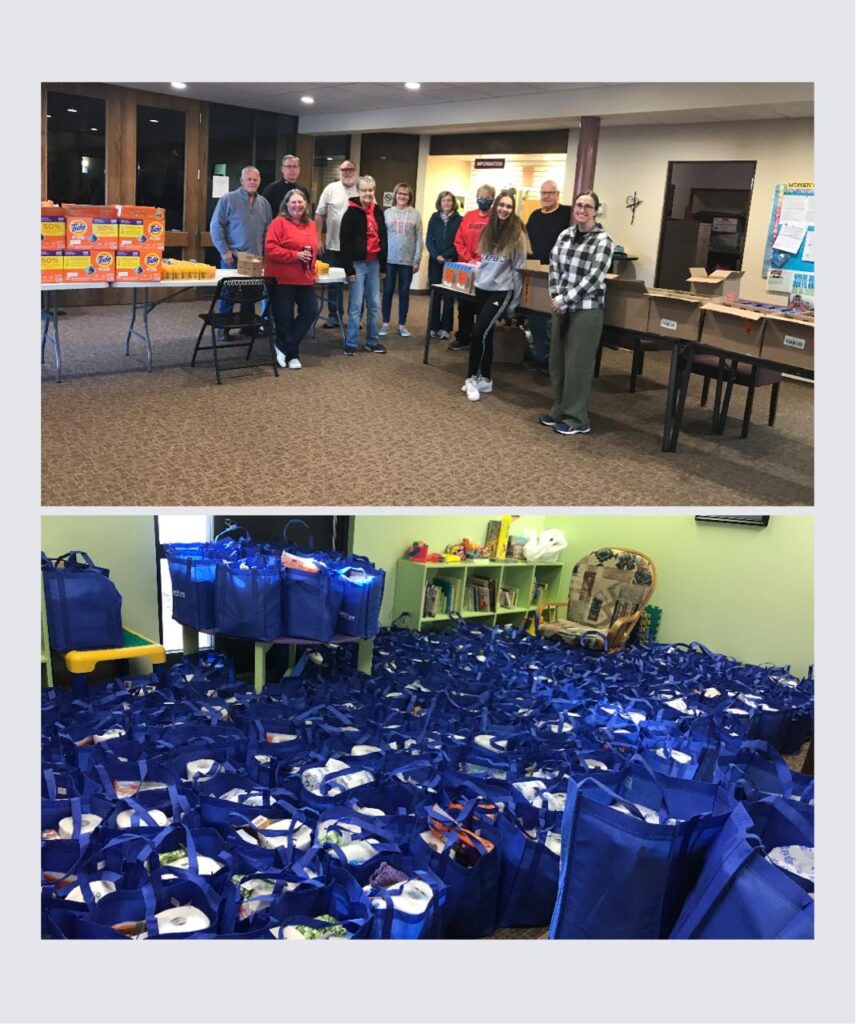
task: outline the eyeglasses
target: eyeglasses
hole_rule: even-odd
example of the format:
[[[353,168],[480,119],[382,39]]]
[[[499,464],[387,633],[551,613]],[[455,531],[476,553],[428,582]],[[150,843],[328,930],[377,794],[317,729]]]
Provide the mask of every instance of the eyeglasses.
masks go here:
[[[574,205],[574,209],[581,210],[595,210],[596,207],[592,204],[582,204],[578,203]]]

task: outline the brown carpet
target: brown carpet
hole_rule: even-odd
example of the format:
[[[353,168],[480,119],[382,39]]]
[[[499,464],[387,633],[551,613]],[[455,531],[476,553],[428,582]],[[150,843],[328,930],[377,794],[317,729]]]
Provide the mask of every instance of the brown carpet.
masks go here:
[[[128,308],[70,308],[60,322],[65,380],[56,385],[51,352],[42,371],[42,501],[44,505],[339,506],[652,506],[811,505],[813,501],[813,388],[787,379],[782,386],[775,428],[766,425],[769,388],[758,389],[750,437],[738,438],[746,389],[737,388],[724,437],[710,434],[710,412],[698,407],[701,379],[693,378],[677,454],[660,452],[668,363],[666,354],[649,353],[636,394],[628,394],[630,352],[606,350],[590,403],[593,434],[563,438],[536,422],[550,406],[549,378],[517,365],[494,366],[495,393],[471,404],[459,389],[466,374],[466,352],[449,353],[445,342],[433,342],[430,366],[421,363],[427,299],[418,295],[411,304],[410,340],[391,335],[385,357],[360,351],[353,360],[342,357],[339,332],[319,329],[317,340],[303,342],[302,371],[282,371],[276,380],[269,366],[245,364],[216,387],[210,353],[201,355],[196,369],[188,366],[204,302],[172,302],[151,313],[155,372],[146,374],[142,344],[135,340],[130,356],[123,355]],[[267,347],[259,341],[252,362],[265,360]]]

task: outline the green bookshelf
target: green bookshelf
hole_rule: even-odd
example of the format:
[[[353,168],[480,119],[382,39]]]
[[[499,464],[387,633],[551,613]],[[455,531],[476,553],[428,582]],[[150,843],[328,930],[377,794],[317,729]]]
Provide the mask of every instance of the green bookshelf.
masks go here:
[[[396,567],[393,606],[393,620],[407,612],[409,627],[420,631],[449,625],[452,611],[477,624],[522,626],[530,612],[542,601],[561,601],[558,591],[562,569],[561,563],[533,563],[492,560],[470,560],[454,563],[424,563],[400,558]]]

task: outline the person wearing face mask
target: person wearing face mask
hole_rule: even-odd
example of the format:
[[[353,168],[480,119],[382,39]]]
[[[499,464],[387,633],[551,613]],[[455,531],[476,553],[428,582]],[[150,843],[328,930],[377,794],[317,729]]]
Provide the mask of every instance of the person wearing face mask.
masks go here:
[[[354,163],[346,158],[339,167],[339,180],[328,184],[321,193],[315,212],[315,222],[319,239],[319,253],[330,266],[343,267],[340,246],[340,226],[350,199],[358,196],[357,173]],[[339,285],[329,285],[327,289],[328,301],[328,321],[321,326],[325,328],[336,328],[342,320],[344,307],[343,298],[343,287]]]
[[[476,194],[477,209],[469,211],[463,216],[455,236],[454,245],[458,261],[477,265],[482,258],[478,250],[478,238],[490,218],[491,210],[496,194],[495,189],[489,185],[481,185]],[[455,340],[448,347],[453,351],[469,348],[476,313],[474,304],[466,299],[460,299],[458,304],[459,316],[459,325]]]
[[[520,270],[526,259],[528,251],[528,240],[523,224],[515,212],[515,201],[512,191],[502,190],[496,198],[489,215],[488,222],[481,232],[476,245],[480,259],[475,271],[475,324],[472,332],[469,356],[469,374],[461,388],[470,401],[478,401],[483,394],[493,392],[491,372],[494,327],[500,318],[509,314],[518,304],[521,292]]]
[[[399,301],[398,332],[401,337],[409,337],[410,333],[405,326],[409,307],[409,292],[414,273],[418,272],[422,254],[422,228],[421,215],[413,206],[414,192],[408,184],[401,182],[395,185],[393,192],[394,205],[384,211],[388,241],[387,272],[383,291],[381,336],[387,336],[394,295],[397,287]]]
[[[429,285],[439,284],[442,280],[443,264],[447,261],[455,261],[456,253],[454,242],[455,236],[462,219],[458,211],[458,201],[451,191],[441,191],[438,196],[435,206],[436,211],[429,220],[426,237],[426,246],[429,256],[428,271]],[[454,306],[454,296],[443,291],[439,302],[428,304],[433,318],[429,326],[430,337],[449,338],[452,329]]]
[[[314,288],[315,262],[318,250],[317,228],[309,215],[309,206],[302,191],[295,188],[286,194],[279,209],[279,213],[268,230],[265,242],[265,275],[276,278],[277,285],[272,299],[276,330],[276,359],[281,367],[296,371],[302,367],[299,357],[299,346],[317,314],[317,301]]]
[[[605,279],[611,264],[614,247],[612,239],[595,218],[600,198],[588,189],[575,197],[571,226],[560,234],[551,252],[548,286],[553,313],[549,368],[553,393],[553,404],[549,412],[538,419],[540,423],[563,435],[587,434],[591,432],[588,413],[588,402],[603,323],[605,300]]]

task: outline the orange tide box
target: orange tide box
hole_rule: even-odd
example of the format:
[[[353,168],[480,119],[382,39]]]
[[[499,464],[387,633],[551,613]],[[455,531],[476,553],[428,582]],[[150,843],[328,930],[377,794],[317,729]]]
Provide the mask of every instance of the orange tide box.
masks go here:
[[[113,281],[115,273],[115,252],[110,249],[75,249],[65,251],[63,255],[63,278],[64,282],[107,281]]]
[[[41,206],[41,249],[45,251],[62,252],[66,247],[66,213],[59,207]]]
[[[66,218],[66,240],[65,249],[116,249],[118,245],[118,231],[117,208],[113,206],[96,206],[69,204],[64,204],[62,210]]]
[[[64,282],[63,252],[42,249],[41,254],[41,284],[53,284]]]
[[[118,249],[123,250],[138,250],[142,247],[163,249],[165,236],[165,210],[162,208],[139,206],[121,205],[117,207],[118,213]]]
[[[116,271],[115,280],[120,281],[161,281],[162,250],[158,248],[147,247],[134,250],[121,250],[116,253]]]

